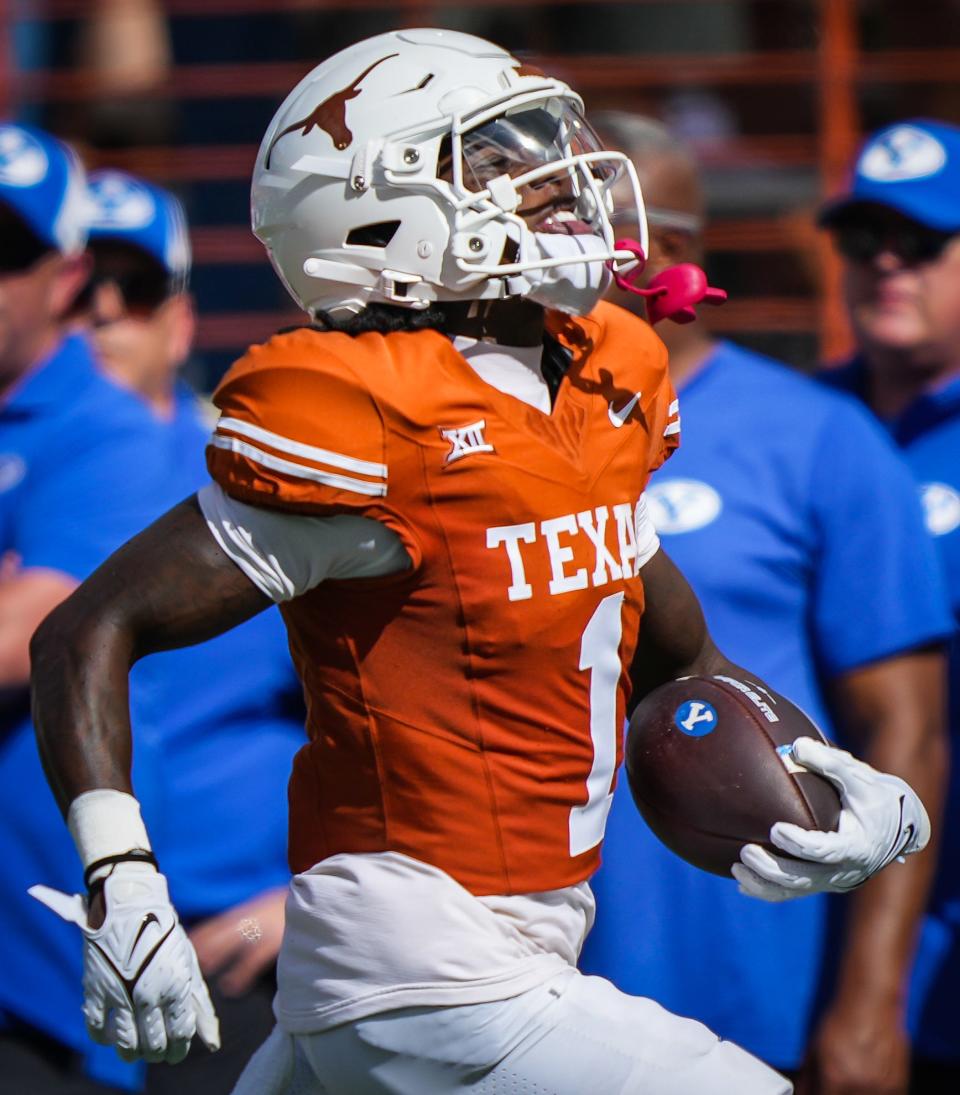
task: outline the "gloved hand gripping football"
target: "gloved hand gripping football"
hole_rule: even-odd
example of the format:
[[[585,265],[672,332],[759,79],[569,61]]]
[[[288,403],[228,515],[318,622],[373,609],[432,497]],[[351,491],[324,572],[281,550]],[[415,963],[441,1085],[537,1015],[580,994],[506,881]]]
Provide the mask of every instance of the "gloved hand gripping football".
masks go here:
[[[924,806],[912,788],[901,778],[877,771],[849,753],[807,737],[795,740],[791,752],[795,762],[833,782],[840,794],[842,807],[837,832],[808,831],[796,825],[780,822],[771,827],[770,841],[796,859],[774,855],[757,844],[746,844],[741,850],[741,863],[730,868],[743,893],[768,901],[782,901],[818,892],[844,892],[853,889],[894,860],[924,849],[930,838],[930,823]]]
[[[114,1045],[122,1059],[175,1063],[185,1058],[195,1032],[211,1051],[219,1048],[219,1025],[192,946],[169,900],[166,878],[145,862],[120,862],[102,883],[106,914],[99,928],[88,926],[88,901],[84,896],[66,894],[43,885],[33,886],[28,892],[69,922],[77,924],[84,936],[84,1014],[90,1036],[99,1043]]]

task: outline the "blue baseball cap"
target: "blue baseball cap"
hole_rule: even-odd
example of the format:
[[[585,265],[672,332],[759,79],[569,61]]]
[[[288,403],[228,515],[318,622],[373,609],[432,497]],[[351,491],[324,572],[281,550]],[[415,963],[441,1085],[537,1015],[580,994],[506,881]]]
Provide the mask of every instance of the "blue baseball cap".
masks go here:
[[[83,250],[87,234],[85,173],[79,158],[70,146],[39,129],[12,123],[0,123],[0,201],[15,212],[41,242],[65,255]]]
[[[960,128],[944,123],[920,119],[895,124],[878,131],[867,140],[857,159],[848,192],[823,207],[817,220],[821,226],[830,227],[858,206],[881,205],[892,209],[930,228],[946,232],[960,232]]]
[[[91,174],[88,181],[89,205],[89,241],[114,240],[135,246],[157,261],[170,275],[176,290],[185,288],[191,265],[191,250],[186,220],[182,204],[171,193],[146,181],[117,170],[101,170]]]

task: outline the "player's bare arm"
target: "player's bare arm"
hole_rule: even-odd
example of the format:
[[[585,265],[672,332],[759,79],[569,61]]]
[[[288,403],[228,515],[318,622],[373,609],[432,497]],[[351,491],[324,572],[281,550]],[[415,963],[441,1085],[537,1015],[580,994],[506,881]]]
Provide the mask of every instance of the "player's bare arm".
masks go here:
[[[34,720],[44,767],[80,853],[88,894],[81,898],[36,885],[29,892],[80,929],[84,937],[85,990],[84,1013],[91,1036],[118,1049],[121,1056],[174,1063],[184,1058],[195,1034],[212,1050],[219,1047],[218,1025],[195,953],[171,904],[165,878],[157,868],[130,781],[131,737],[127,681],[131,664],[155,651],[202,642],[267,608],[269,601],[219,548],[208,529],[194,497],[179,505],[118,551],[44,621],[32,641]]]
[[[131,665],[147,653],[201,642],[225,631],[269,607],[270,603],[219,547],[209,531],[194,497],[180,504],[118,551],[44,621],[31,643],[33,672],[32,689],[36,730],[44,766],[63,812],[79,794],[99,787],[130,792],[130,727],[127,680]]]
[[[631,673],[634,689],[630,705],[635,706],[653,688],[675,678],[694,674],[711,675],[722,673],[742,674],[742,670],[730,663],[717,648],[710,635],[699,601],[685,578],[662,547],[642,568],[645,604],[638,645]]]

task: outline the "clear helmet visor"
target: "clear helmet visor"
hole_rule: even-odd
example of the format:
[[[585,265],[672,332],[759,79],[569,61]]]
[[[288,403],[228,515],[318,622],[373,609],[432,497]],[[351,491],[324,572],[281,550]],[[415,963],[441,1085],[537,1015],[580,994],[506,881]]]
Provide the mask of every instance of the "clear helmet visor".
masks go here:
[[[504,173],[516,178],[532,170],[576,156],[604,151],[600,140],[576,106],[567,100],[553,99],[534,106],[520,107],[466,132],[462,138],[465,183],[473,189],[480,190],[493,178]],[[596,176],[601,179],[611,178],[615,172],[614,164],[607,162],[596,165]]]
[[[542,210],[544,221],[564,223],[571,231],[600,232],[599,203],[616,178],[618,165],[613,160],[605,159],[601,142],[575,104],[563,99],[551,99],[542,103],[520,107],[465,132],[462,139],[463,184],[472,191],[482,191],[497,175],[510,175],[520,194],[519,215],[535,218]]]
[[[620,171],[616,158],[605,152],[599,139],[575,104],[566,99],[553,98],[538,103],[519,107],[466,131],[460,138],[460,184],[467,193],[481,193],[494,180],[506,175],[514,182],[520,195],[519,213],[523,215],[543,209],[546,216],[553,212],[570,221],[579,221],[582,229],[602,233],[598,205],[602,202],[612,209],[607,196]],[[452,173],[448,150],[448,164],[441,153],[440,174]]]

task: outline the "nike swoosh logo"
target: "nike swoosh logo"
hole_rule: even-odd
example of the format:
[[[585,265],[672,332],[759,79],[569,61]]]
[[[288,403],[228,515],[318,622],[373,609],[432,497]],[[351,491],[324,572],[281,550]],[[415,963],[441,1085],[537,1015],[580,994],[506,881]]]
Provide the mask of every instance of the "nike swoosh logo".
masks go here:
[[[912,822],[903,827],[903,817],[905,796],[901,795],[899,801],[899,807],[900,815],[897,833],[892,846],[882,861],[878,870],[887,865],[903,853],[903,849],[907,847],[914,835],[914,826]]]
[[[642,396],[642,392],[637,392],[621,409],[615,410],[611,401],[608,407],[608,416],[612,425],[616,428],[620,428],[625,424],[639,400]]]
[[[149,912],[143,918],[137,934],[130,948],[127,961],[128,963],[145,931],[151,923],[155,923],[159,926],[159,920],[155,913]]]
[[[178,921],[174,919],[167,931],[157,941],[143,960],[133,976],[128,978],[118,967],[112,956],[95,940],[90,940],[90,945],[98,951],[103,959],[116,975],[119,981],[124,987],[133,1008],[133,991],[141,976],[160,948],[172,934],[178,925]],[[146,925],[152,922],[160,923],[155,914],[151,913],[146,915],[137,936],[138,941]]]
[[[904,827],[901,840],[897,851],[896,856],[900,857],[904,855],[904,851],[909,847],[913,840],[915,835],[915,827],[913,823],[909,823]],[[903,798],[901,798],[901,812],[903,805]]]

